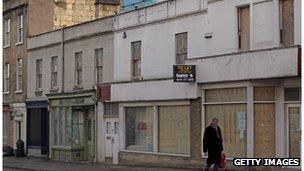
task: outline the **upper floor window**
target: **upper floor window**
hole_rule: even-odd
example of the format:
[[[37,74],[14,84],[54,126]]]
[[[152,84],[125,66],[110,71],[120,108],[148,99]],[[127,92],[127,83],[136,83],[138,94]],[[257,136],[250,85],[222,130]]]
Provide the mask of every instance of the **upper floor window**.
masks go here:
[[[42,59],[38,59],[37,61],[36,59],[36,89],[42,88]]]
[[[250,6],[244,6],[246,7],[242,7],[238,8],[238,32],[239,50],[243,51],[247,51],[250,50]]]
[[[79,52],[75,53],[75,85],[81,85],[82,83],[82,52]]]
[[[9,63],[5,63],[4,66],[4,86],[3,88],[4,92],[9,92],[10,86],[10,65]]]
[[[176,34],[175,37],[176,54],[176,64],[185,64],[185,60],[187,59],[187,33],[179,33],[181,34]]]
[[[55,56],[51,58],[51,88],[54,88],[58,86],[58,58],[59,57]]]
[[[282,46],[290,46],[294,45],[294,0],[281,0],[279,1],[280,13],[280,38]]]
[[[141,41],[136,41],[138,42],[132,42],[131,45],[132,64],[132,68],[131,75],[132,73],[132,78],[139,78],[141,75]]]
[[[22,82],[23,68],[22,59],[18,58],[20,59],[17,59],[17,64],[16,62],[17,66],[16,79],[16,90],[18,91],[22,91]]]
[[[23,43],[24,31],[24,25],[23,18],[23,14],[20,14],[18,17],[18,28],[17,32],[18,30],[17,43]]]
[[[5,30],[3,31],[5,31],[4,40],[4,47],[6,47],[10,46],[10,40],[11,26],[11,21],[10,19],[6,19],[5,21],[5,25],[3,26],[5,26]]]
[[[103,49],[101,48],[99,49],[95,49],[95,60],[96,62],[95,61],[96,72],[95,70],[96,74],[96,83],[98,84],[102,83],[103,75]]]

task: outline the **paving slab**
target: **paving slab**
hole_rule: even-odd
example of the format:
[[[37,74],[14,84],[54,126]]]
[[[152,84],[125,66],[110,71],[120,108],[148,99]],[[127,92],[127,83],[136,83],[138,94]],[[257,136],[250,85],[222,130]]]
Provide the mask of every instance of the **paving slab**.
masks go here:
[[[83,163],[67,162],[53,161],[46,159],[41,158],[25,157],[21,158],[11,157],[3,157],[3,171],[22,171],[20,170],[28,171],[202,171],[202,168],[192,169],[170,168],[153,167],[145,166],[136,166],[138,167],[132,166],[110,165],[100,163]],[[274,168],[276,169],[264,168],[253,168],[243,167],[241,168],[231,168],[221,169],[226,171],[235,170],[259,170],[286,171],[298,171],[301,169]]]

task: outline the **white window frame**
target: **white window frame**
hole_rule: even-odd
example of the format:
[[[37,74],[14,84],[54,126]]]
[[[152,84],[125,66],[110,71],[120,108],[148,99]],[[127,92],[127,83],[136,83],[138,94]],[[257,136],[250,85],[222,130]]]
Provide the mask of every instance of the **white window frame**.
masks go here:
[[[104,56],[104,52],[103,48],[97,48],[99,49],[95,49],[94,56],[95,54],[95,75],[96,73],[95,79],[95,83],[97,84],[101,84],[103,81],[103,70]],[[97,52],[100,51],[101,51],[101,60],[102,62],[100,63],[102,64],[98,63],[97,57],[98,59],[98,55]],[[101,80],[98,80],[99,75],[97,74],[99,74],[98,70],[101,69],[102,71]]]
[[[9,63],[5,63],[4,65],[4,69],[6,70],[4,74],[6,75],[4,75],[4,79],[3,82],[4,80],[3,90],[4,94],[6,94],[10,92],[9,90],[10,84],[9,86],[10,82],[10,65]]]
[[[81,86],[82,84],[83,74],[82,76],[82,60],[83,62],[82,57],[83,53],[81,50],[80,52],[76,52],[75,55],[74,60],[75,58],[75,80],[74,78],[75,82],[74,81],[75,85],[76,86]],[[81,66],[79,69],[78,65],[81,64]],[[81,78],[78,76],[81,75]],[[79,74],[80,72],[81,74]]]
[[[11,28],[11,19],[6,19],[5,22],[6,23],[5,26],[5,32],[4,39],[4,43],[3,47],[6,48],[10,46]]]
[[[18,19],[17,32],[18,33],[17,36],[17,43],[15,44],[19,45],[17,44],[22,44],[24,40],[23,41],[24,37],[24,18],[23,14],[19,14],[21,15],[18,15]]]
[[[23,73],[22,69],[23,71],[23,63],[22,58],[18,58],[16,62],[16,69],[17,67],[16,72],[16,93],[21,92],[22,92],[22,87],[23,81],[22,79]],[[19,83],[19,79],[21,79],[21,85],[19,85],[20,81]],[[21,73],[19,72],[19,68],[20,66]]]
[[[58,56],[55,56],[51,57],[51,88],[54,89],[58,87]],[[56,80],[55,82],[54,78],[55,80],[54,75],[57,75]],[[56,85],[55,83],[56,81]]]
[[[42,73],[42,69],[43,65],[42,67],[43,63],[42,65],[42,59],[38,59],[36,60],[36,89],[38,90],[42,89]],[[38,68],[37,67],[39,67],[38,65],[38,61],[41,61],[40,66],[40,69]],[[38,85],[38,78],[40,80],[41,80],[41,81],[39,81],[40,82],[41,82],[39,87]]]

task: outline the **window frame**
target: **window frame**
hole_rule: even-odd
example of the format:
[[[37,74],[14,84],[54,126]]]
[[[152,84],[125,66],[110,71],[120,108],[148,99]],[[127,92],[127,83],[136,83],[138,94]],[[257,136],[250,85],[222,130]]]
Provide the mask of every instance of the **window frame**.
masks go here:
[[[4,80],[3,84],[4,82],[3,92],[5,93],[9,93],[10,91],[10,65],[8,62],[4,64],[4,68],[5,66],[4,71],[5,69],[4,76]]]
[[[95,62],[95,75],[96,73],[95,79],[95,83],[97,84],[101,84],[103,81],[103,70],[104,56],[104,52],[103,48],[99,48],[94,50]],[[101,63],[99,63],[99,57],[102,59],[100,59]],[[102,53],[99,55],[101,56],[97,55],[99,54],[98,52]],[[101,70],[101,75],[99,75],[100,73],[99,71]],[[99,79],[100,77],[100,81]]]
[[[81,50],[80,52],[76,52],[75,55],[75,72],[74,70],[75,74],[74,83],[76,87],[79,86],[83,85],[82,84],[82,57],[83,53]]]
[[[158,142],[159,142],[158,134],[159,124],[158,120],[159,112],[159,107],[163,107],[163,106],[167,107],[180,106],[189,106],[189,110],[190,108],[190,102],[188,101],[182,101],[178,102],[169,103],[165,102],[162,102],[154,104],[149,103],[135,104],[127,104],[122,106],[123,108],[123,117],[124,117],[122,125],[119,127],[123,130],[118,134],[122,134],[124,139],[123,144],[123,151],[130,152],[146,154],[162,154],[174,156],[189,157],[190,157],[190,153],[188,154],[167,153],[159,152],[159,146]],[[127,133],[126,124],[127,120],[126,119],[127,112],[127,108],[132,108],[135,107],[143,107],[147,108],[152,107],[153,109],[152,116],[153,114],[153,122],[152,120],[153,126],[152,124],[153,130],[153,150],[151,151],[145,151],[133,150],[127,149],[127,144],[126,139],[127,141]],[[189,133],[190,135],[191,128],[189,129]],[[189,118],[190,116],[190,109],[189,111]],[[190,142],[191,140],[191,136],[189,140]],[[190,119],[189,122],[191,122]]]
[[[184,65],[186,60],[187,60],[188,56],[188,32],[183,32],[175,34],[175,64],[178,65]],[[184,49],[179,49],[178,46],[180,38],[183,39],[187,39],[185,40],[186,44],[186,48]],[[183,56],[184,58],[182,62],[179,61],[181,61],[180,56]]]
[[[5,48],[10,46],[11,30],[11,19],[9,18],[5,20],[5,32],[3,46]]]
[[[55,56],[51,57],[51,88],[53,89],[58,87],[58,56]],[[55,79],[56,77],[56,81]]]
[[[23,73],[23,62],[22,58],[18,58],[16,64],[16,69],[17,67],[16,72],[16,92],[22,92],[22,88],[23,80],[22,81]]]
[[[142,41],[133,41],[135,42],[131,42],[131,79],[140,79],[142,76],[141,71],[141,67],[142,51]],[[136,49],[137,44],[139,44],[139,45],[138,49]],[[138,51],[138,55],[135,55],[136,51]]]
[[[36,88],[37,90],[42,89],[42,66],[43,68],[42,64],[43,66],[42,62],[42,58],[38,59],[36,61]]]
[[[16,42],[17,46],[19,44],[23,44],[24,40],[24,16],[23,14],[19,14],[18,17],[17,34],[18,32],[17,37],[17,44]]]

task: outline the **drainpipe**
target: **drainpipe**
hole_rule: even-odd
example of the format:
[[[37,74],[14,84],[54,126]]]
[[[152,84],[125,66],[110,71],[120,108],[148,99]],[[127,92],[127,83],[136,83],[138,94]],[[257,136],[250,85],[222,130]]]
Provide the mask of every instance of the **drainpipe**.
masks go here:
[[[64,72],[65,68],[64,53],[64,30],[65,26],[62,26],[61,29],[61,48],[62,64],[62,81],[61,85],[62,83],[61,88],[62,86],[61,93],[65,92],[64,91],[64,75],[65,77]]]

